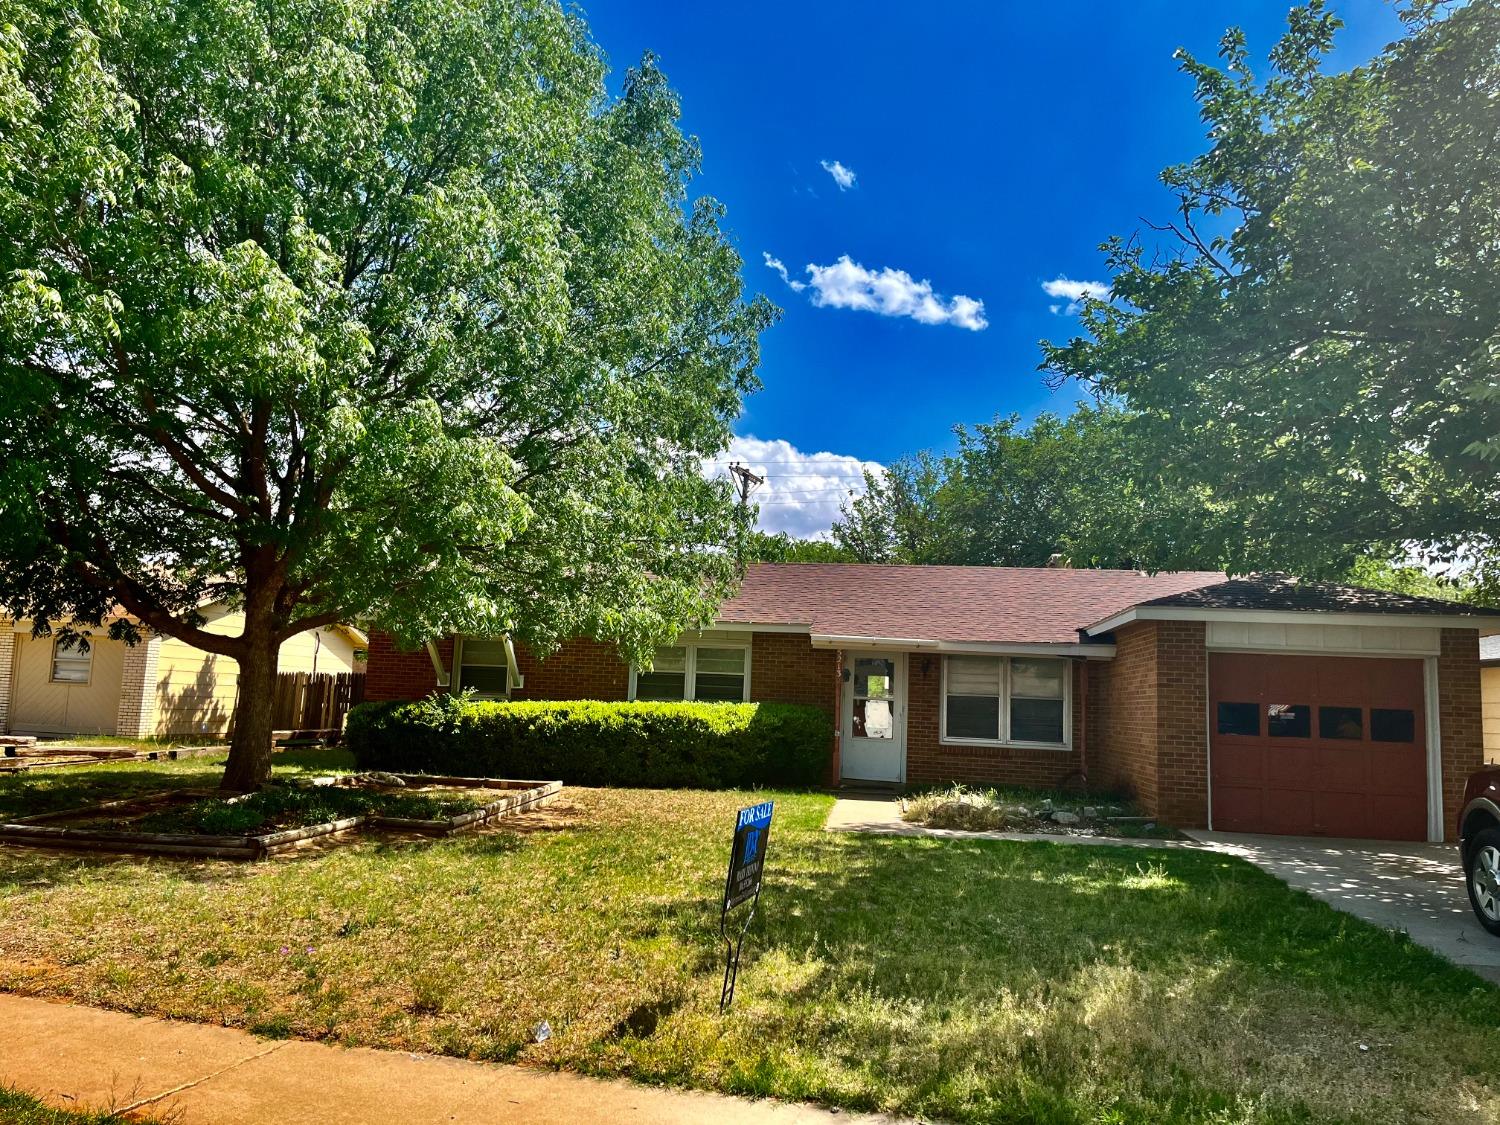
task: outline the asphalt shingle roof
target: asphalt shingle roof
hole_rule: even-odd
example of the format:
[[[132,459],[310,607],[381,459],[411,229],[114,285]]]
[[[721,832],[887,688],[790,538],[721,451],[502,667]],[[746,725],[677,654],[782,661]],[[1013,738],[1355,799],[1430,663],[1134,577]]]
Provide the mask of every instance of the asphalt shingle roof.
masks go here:
[[[1213,610],[1285,610],[1311,612],[1497,617],[1500,609],[1271,575],[1231,579],[1216,571],[1149,573],[1124,570],[844,564],[751,564],[738,594],[721,607],[719,618],[723,623],[800,626],[820,635],[934,640],[961,643],[1078,643],[1081,630],[1137,605]]]
[[[1143,601],[1226,580],[1220,572],[1180,572],[1151,575],[1125,570],[840,564],[752,564],[737,595],[722,606],[718,618],[726,623],[810,626],[813,633],[825,635],[925,639],[955,642],[1028,643],[1078,643],[1081,628]]]
[[[1440,599],[1321,582],[1305,581],[1283,575],[1258,575],[1232,579],[1154,597],[1142,605],[1213,609],[1277,610],[1382,614],[1500,617],[1500,610]]]

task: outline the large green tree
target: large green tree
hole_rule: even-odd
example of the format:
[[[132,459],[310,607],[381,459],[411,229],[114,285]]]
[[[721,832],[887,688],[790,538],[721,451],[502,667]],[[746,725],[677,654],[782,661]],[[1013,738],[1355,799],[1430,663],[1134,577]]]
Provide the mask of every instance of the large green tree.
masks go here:
[[[1459,7],[1422,0],[1401,7],[1407,33],[1364,67],[1331,74],[1324,62],[1339,23],[1319,0],[1294,10],[1263,79],[1252,71],[1243,34],[1232,30],[1222,41],[1219,66],[1182,54],[1208,129],[1209,150],[1162,175],[1178,200],[1177,214],[1146,240],[1119,237],[1106,244],[1113,298],[1086,302],[1081,337],[1045,348],[1044,368],[1058,380],[1077,379],[1137,412],[1142,440],[1157,451],[1158,471],[1206,499],[1206,508],[1152,523],[1159,537],[1201,536],[1206,552],[1234,571],[1268,568],[1338,574],[1362,554],[1394,559],[1416,551],[1432,559],[1494,567],[1500,519],[1500,1],[1478,0]]]
[[[726,447],[729,424],[754,381],[757,337],[775,310],[741,298],[738,258],[719,228],[720,207],[687,196],[698,148],[677,129],[678,102],[649,56],[610,97],[603,62],[578,18],[546,0],[0,0],[0,605],[38,625],[64,621],[134,640],[140,625],[238,661],[241,696],[224,785],[251,789],[269,774],[271,692],[279,642],[301,630],[348,618],[372,622],[411,643],[447,630],[510,630],[543,649],[571,634],[594,634],[636,654],[711,614],[735,576],[732,545],[744,522],[726,484],[702,479],[700,464]],[[205,631],[199,609],[214,598],[244,610],[241,635]]]
[[[1014,415],[976,426],[955,428],[958,450],[945,456],[924,452],[894,462],[883,475],[867,474],[865,491],[844,506],[832,534],[845,552],[863,561],[994,566],[1045,566],[1055,554],[1080,567],[1191,568],[1215,563],[1194,534],[1172,534],[1173,528],[1197,528],[1207,518],[1199,492],[1179,490],[1159,468],[1152,447],[1139,437],[1136,417],[1115,408],[1082,406],[1065,419],[1045,412],[1027,427]]]

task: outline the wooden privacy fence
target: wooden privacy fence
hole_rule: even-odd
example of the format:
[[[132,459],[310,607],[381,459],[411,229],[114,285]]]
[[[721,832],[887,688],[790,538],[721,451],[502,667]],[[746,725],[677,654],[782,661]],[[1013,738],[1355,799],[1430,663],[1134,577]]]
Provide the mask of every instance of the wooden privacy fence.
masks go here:
[[[278,674],[273,695],[272,714],[272,728],[278,730],[339,730],[348,711],[364,699],[365,673],[313,674],[299,672]]]

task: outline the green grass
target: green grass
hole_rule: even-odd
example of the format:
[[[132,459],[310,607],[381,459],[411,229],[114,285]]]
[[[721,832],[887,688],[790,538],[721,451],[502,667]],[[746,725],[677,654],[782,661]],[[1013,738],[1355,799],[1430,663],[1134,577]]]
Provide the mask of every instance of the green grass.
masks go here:
[[[1475,1122],[1500,1120],[1500,991],[1406,940],[1340,914],[1234,858],[1200,851],[843,835],[821,832],[830,798],[777,793],[766,889],[748,944],[734,1011],[719,1019],[718,904],[734,810],[763,794],[567,789],[567,806],[485,834],[419,843],[363,839],[347,847],[258,864],[90,858],[0,848],[0,988],[289,1036],[571,1068],[604,1075],[972,1122]],[[0,805],[33,778],[0,780]],[[534,1042],[542,1019],[554,1035]]]
[[[133,1115],[127,1118],[111,1113],[101,1113],[54,1108],[23,1092],[8,1086],[0,1085],[0,1121],[8,1125],[151,1125],[156,1120]]]

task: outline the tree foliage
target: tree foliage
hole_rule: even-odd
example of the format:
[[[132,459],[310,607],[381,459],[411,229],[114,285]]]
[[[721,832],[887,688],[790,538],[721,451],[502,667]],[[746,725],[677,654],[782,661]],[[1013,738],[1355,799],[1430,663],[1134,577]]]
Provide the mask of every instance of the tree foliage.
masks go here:
[[[0,604],[33,619],[99,626],[118,603],[148,627],[240,661],[241,707],[227,780],[250,786],[263,777],[276,644],[300,630],[345,618],[372,622],[411,643],[441,632],[510,630],[542,649],[574,633],[607,638],[640,656],[687,624],[708,619],[734,577],[733,544],[744,522],[726,483],[704,481],[698,466],[725,447],[743,394],[754,388],[757,337],[774,310],[741,298],[738,258],[719,228],[720,206],[687,197],[699,150],[677,127],[678,101],[649,55],[609,97],[603,63],[580,21],[552,0],[89,0],[0,0],[0,526]],[[244,635],[224,636],[201,629],[204,600],[222,599],[245,610]],[[133,622],[115,618],[110,633],[131,638]]]
[[[1211,142],[1207,153],[1162,174],[1180,202],[1165,252],[1152,253],[1137,239],[1114,238],[1104,245],[1112,275],[1112,300],[1085,302],[1084,334],[1063,345],[1045,344],[1044,367],[1056,380],[1077,379],[1139,415],[1138,433],[1160,452],[1162,472],[1206,500],[1200,532],[1206,552],[1234,571],[1263,568],[1336,575],[1364,555],[1393,559],[1416,551],[1429,559],[1494,565],[1500,516],[1500,93],[1500,2],[1480,0],[1461,6],[1409,2],[1402,10],[1408,33],[1362,68],[1330,74],[1323,64],[1339,23],[1320,0],[1292,10],[1287,33],[1270,54],[1269,76],[1257,78],[1238,30],[1223,37],[1219,66],[1182,54]],[[1169,514],[1150,524],[1158,538],[1190,531]]]
[[[784,532],[773,533],[751,530],[746,536],[740,549],[744,562],[787,563],[830,563],[859,561],[849,552],[835,543],[822,540],[797,539]]]
[[[1027,428],[1014,415],[972,427],[956,427],[958,450],[948,456],[924,452],[898,460],[882,475],[866,474],[866,491],[845,505],[833,531],[836,544],[861,561],[965,565],[1044,566],[1056,555],[1079,567],[1189,568],[1211,564],[1192,532],[1203,521],[1196,493],[1176,493],[1154,462],[1151,447],[1140,439],[1133,416],[1108,406],[1083,407],[1066,419],[1044,412]],[[1185,530],[1177,538],[1160,525],[1168,521]]]

